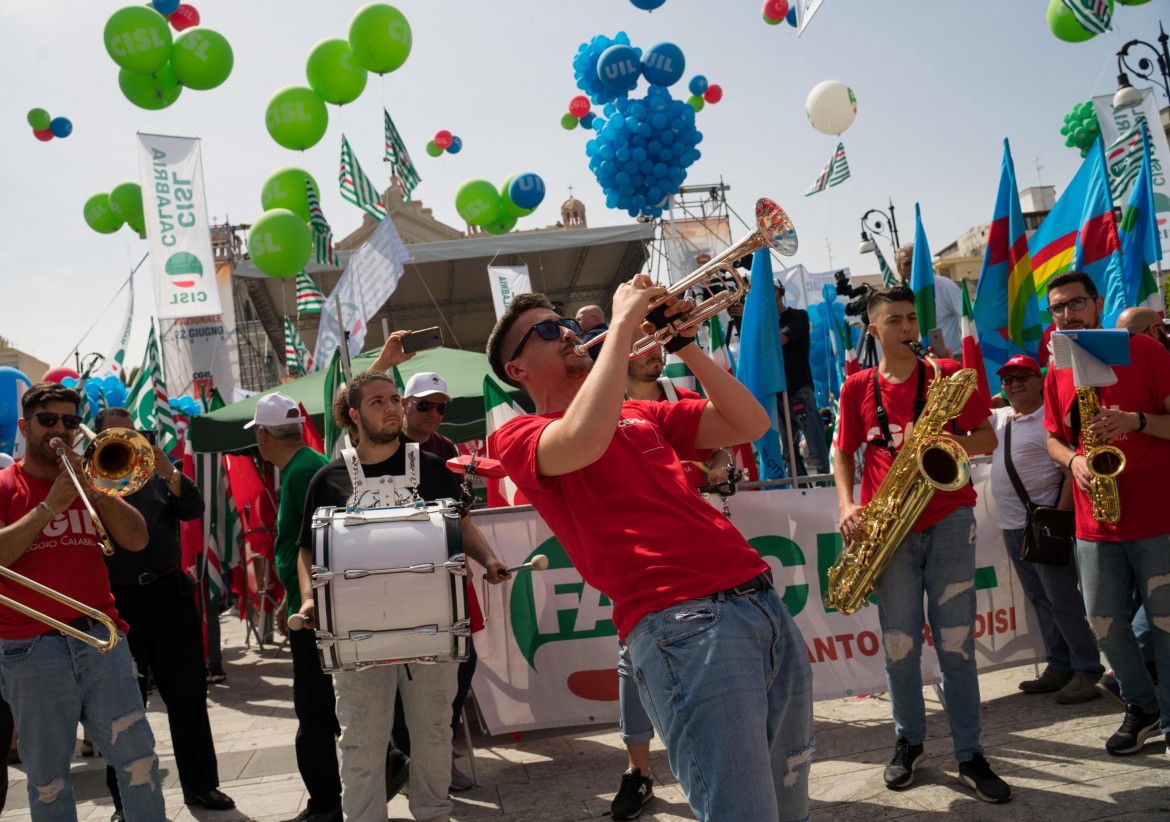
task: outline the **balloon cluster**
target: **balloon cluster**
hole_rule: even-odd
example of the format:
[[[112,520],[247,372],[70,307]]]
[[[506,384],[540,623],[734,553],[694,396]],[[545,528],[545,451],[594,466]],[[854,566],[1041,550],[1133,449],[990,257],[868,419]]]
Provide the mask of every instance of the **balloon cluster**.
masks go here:
[[[762,11],[763,22],[774,26],[784,22],[795,28],[797,26],[796,3],[788,0],[765,0]]]
[[[122,183],[108,193],[100,193],[92,196],[85,202],[83,213],[86,223],[95,231],[102,234],[111,234],[116,232],[125,224],[141,236],[145,236],[144,211],[141,187],[135,183]]]
[[[324,136],[328,126],[326,103],[341,106],[356,100],[365,89],[369,72],[384,75],[401,67],[409,56],[412,45],[411,27],[400,10],[384,3],[371,3],[358,10],[351,20],[347,39],[333,38],[320,41],[310,52],[306,66],[307,86],[288,86],[276,92],[266,107],[265,120],[269,135],[282,147],[302,151],[312,147]]]
[[[433,139],[427,143],[426,148],[427,154],[432,157],[437,157],[442,155],[445,151],[450,154],[457,154],[462,149],[463,145],[462,140],[447,130],[440,130],[435,135]]]
[[[198,13],[190,6],[185,7],[171,0],[155,0],[152,6],[129,6],[116,11],[106,23],[103,38],[108,54],[120,68],[118,83],[124,95],[131,103],[148,110],[159,110],[174,104],[184,87],[196,90],[210,90],[222,84],[232,72],[234,56],[231,46],[221,34],[208,28],[198,27]],[[172,39],[170,25],[183,33]]]
[[[701,111],[706,103],[717,104],[722,100],[723,94],[721,86],[714,84],[710,84],[704,75],[695,75],[689,82],[688,88],[692,95],[685,101],[697,112]]]
[[[1087,29],[1081,24],[1068,6],[1060,0],[1050,0],[1046,13],[1048,26],[1053,34],[1060,40],[1073,43],[1087,41],[1097,36],[1097,32]],[[1143,5],[1151,0],[1116,0],[1117,4],[1130,6]],[[1114,0],[1108,0],[1108,11],[1111,16],[1114,9]]]
[[[580,124],[582,128],[591,129],[595,116],[591,110],[590,99],[584,95],[576,95],[569,101],[568,112],[561,116],[561,125],[566,130],[573,130]]]
[[[1059,133],[1065,136],[1065,145],[1069,147],[1078,148],[1082,157],[1086,156],[1101,132],[1100,125],[1091,100],[1075,104],[1065,116]]]
[[[581,44],[573,60],[575,83],[595,104],[600,105],[613,101],[636,85],[640,72],[642,50],[631,47],[628,35],[619,31],[613,40],[603,34],[593,37],[590,42]]]
[[[305,170],[294,167],[286,167],[277,170],[268,177],[261,190],[261,203],[265,213],[252,224],[248,239],[249,254],[256,268],[267,275],[278,278],[293,277],[305,267],[313,253],[313,240],[312,231],[308,223],[311,217],[308,192],[311,185],[315,199],[319,200],[319,188],[314,178]]]
[[[119,376],[111,375],[92,377],[84,380],[84,385],[79,388],[80,378],[73,373],[52,381],[59,382],[63,387],[83,390],[92,408],[108,407],[113,408],[119,408],[124,407],[128,394],[126,386]],[[47,382],[55,369],[51,369],[44,378]]]
[[[13,456],[19,430],[17,420],[22,417],[20,399],[23,394],[32,384],[27,375],[15,368],[8,366],[0,366],[0,452]]]
[[[849,128],[857,113],[857,101],[852,89],[840,82],[830,80],[819,83],[811,90],[806,99],[806,112],[811,125],[820,132],[830,135],[839,135]]]
[[[180,414],[190,417],[199,416],[203,411],[202,404],[192,396],[188,395],[184,395],[179,397],[168,397],[168,403],[170,408],[173,413]]]
[[[458,190],[455,197],[456,210],[468,224],[482,227],[488,233],[499,235],[506,234],[514,228],[519,218],[531,214],[543,201],[545,194],[545,186],[541,177],[534,173],[526,172],[512,175],[498,188],[488,180],[476,179],[465,181]]]
[[[34,136],[39,140],[46,142],[51,140],[55,137],[66,138],[72,133],[73,127],[72,123],[68,118],[62,117],[51,118],[48,112],[41,108],[35,108],[28,111],[27,120],[32,129]]]

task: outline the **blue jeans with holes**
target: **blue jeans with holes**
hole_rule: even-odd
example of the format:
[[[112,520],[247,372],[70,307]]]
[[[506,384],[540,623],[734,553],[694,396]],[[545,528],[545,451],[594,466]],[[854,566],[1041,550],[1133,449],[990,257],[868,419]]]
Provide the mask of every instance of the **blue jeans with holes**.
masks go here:
[[[934,648],[938,657],[955,758],[963,763],[982,753],[979,688],[973,635],[976,611],[975,584],[975,521],[972,507],[959,508],[925,530],[909,534],[895,552],[876,589],[885,656],[886,674],[896,733],[914,745],[923,743],[927,731],[921,668],[924,621],[923,599],[925,595]]]
[[[815,743],[812,720],[812,674],[803,638],[774,589],[737,596],[722,594],[686,601],[643,617],[626,638],[642,702],[668,751],[670,764],[697,820],[776,820],[794,822],[808,818],[808,775]]]
[[[1170,536],[1165,535],[1147,539],[1118,542],[1093,542],[1077,539],[1077,557],[1081,575],[1086,608],[1091,626],[1120,686],[1123,700],[1147,713],[1158,712],[1160,703],[1161,731],[1170,734]],[[1141,597],[1149,623],[1160,685],[1154,686],[1131,620],[1135,586]]]
[[[38,822],[76,822],[77,814],[69,772],[80,721],[106,762],[116,769],[127,822],[157,822],[166,818],[153,734],[148,723],[125,636],[107,655],[78,640],[55,632],[31,638],[16,640],[0,639],[0,691],[11,706],[19,734],[19,752],[28,772],[27,787],[31,817]],[[87,634],[105,636],[101,626],[87,630]]]
[[[617,669],[619,677],[619,699],[621,736],[624,744],[629,745],[644,744],[650,742],[654,735],[653,725],[642,704],[634,674],[628,646],[619,641],[619,653]]]

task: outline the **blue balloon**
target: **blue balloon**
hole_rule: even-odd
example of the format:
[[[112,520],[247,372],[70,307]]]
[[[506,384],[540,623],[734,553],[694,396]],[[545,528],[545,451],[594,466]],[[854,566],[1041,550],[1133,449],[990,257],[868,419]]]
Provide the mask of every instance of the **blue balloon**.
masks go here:
[[[658,8],[664,4],[666,0],[631,0],[632,5],[642,10],[651,11]]]
[[[126,388],[122,384],[114,388],[103,390],[109,407],[124,407],[127,396]]]
[[[600,56],[597,66],[597,75],[599,80],[612,91],[626,92],[636,87],[641,71],[639,57],[635,49],[627,45],[618,44],[609,47]]]
[[[786,16],[786,21],[791,27],[797,27],[796,4],[792,3]]]
[[[0,452],[12,456],[18,432],[17,422],[21,415],[20,397],[32,384],[28,377],[18,369],[7,366],[0,366]]]
[[[84,386],[84,390],[88,398],[95,409],[101,406],[101,384],[100,379],[86,379]]]
[[[589,112],[579,120],[582,128],[591,128],[597,116],[592,112]]]
[[[688,87],[691,94],[694,95],[701,96],[707,89],[709,84],[707,78],[703,75],[697,75],[692,77]]]
[[[598,66],[602,54],[613,45],[621,45],[630,46],[630,41],[625,32],[618,32],[613,39],[602,35],[595,36],[587,43],[583,43],[578,46],[578,51],[573,60],[574,75],[576,86],[588,96],[594,104],[603,105],[613,101],[625,93],[625,89],[614,89],[604,83],[598,75]],[[635,64],[640,64],[642,50],[634,48]]]
[[[58,138],[65,138],[69,136],[73,129],[71,121],[64,117],[52,118],[50,125],[50,130],[53,135]]]
[[[445,150],[451,154],[458,154],[463,145],[461,139],[457,136],[453,136],[450,146]]]
[[[685,59],[681,50],[676,44],[665,42],[656,45],[647,52],[642,61],[642,73],[648,82],[654,85],[666,87],[672,85],[682,77],[685,70]]]
[[[76,388],[79,381],[78,379],[71,376],[67,376],[62,379],[60,384],[64,387],[69,388]]]
[[[170,397],[168,400],[169,407],[174,411],[177,411],[181,409],[181,405],[180,398],[174,397]]]
[[[534,173],[522,173],[513,178],[508,191],[510,198],[515,205],[524,209],[534,209],[538,207],[545,197],[545,186],[541,177]]]
[[[154,9],[164,16],[169,16],[175,12],[180,4],[180,0],[152,0],[152,4]]]

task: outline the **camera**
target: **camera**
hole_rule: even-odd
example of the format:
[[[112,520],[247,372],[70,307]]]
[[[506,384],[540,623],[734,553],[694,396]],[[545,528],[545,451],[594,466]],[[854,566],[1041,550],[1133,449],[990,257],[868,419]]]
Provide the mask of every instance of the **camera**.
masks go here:
[[[844,311],[847,316],[858,316],[864,324],[868,325],[868,301],[876,289],[866,284],[858,285],[851,285],[848,275],[844,270],[838,270],[834,275],[836,286],[836,293],[840,296],[852,298],[850,302],[846,304]]]

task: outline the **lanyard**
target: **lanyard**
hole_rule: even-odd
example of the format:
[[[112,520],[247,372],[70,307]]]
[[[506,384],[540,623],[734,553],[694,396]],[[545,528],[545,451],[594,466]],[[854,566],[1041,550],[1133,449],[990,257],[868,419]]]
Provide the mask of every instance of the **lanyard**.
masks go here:
[[[877,367],[873,367],[872,372],[872,377],[877,419],[883,438],[870,441],[874,446],[885,448],[893,458],[897,454],[889,424],[888,413],[883,405]],[[919,418],[925,406],[925,369],[919,360],[917,367],[917,391],[914,403],[914,422]]]

